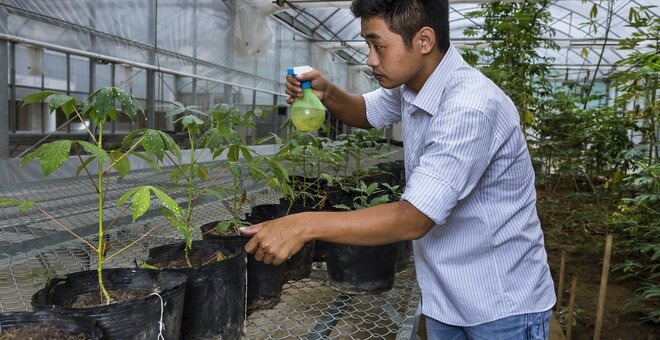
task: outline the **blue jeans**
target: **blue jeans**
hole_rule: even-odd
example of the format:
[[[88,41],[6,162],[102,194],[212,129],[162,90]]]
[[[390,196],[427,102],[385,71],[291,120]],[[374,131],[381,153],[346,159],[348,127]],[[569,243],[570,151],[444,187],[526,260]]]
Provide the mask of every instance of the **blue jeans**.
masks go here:
[[[545,312],[516,315],[507,317],[475,326],[465,327],[461,327],[449,325],[426,316],[426,328],[428,340],[462,340],[466,339],[483,340],[544,340],[548,339],[549,329],[549,322],[552,312],[549,310]]]

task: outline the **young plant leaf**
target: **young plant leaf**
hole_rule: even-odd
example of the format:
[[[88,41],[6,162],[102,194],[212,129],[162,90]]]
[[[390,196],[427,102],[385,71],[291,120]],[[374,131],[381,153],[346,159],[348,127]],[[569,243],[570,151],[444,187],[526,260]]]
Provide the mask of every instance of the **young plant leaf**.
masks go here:
[[[87,152],[92,154],[102,161],[102,163],[106,163],[108,160],[108,153],[94,144],[84,141],[78,141],[78,145],[79,143],[83,148]]]
[[[110,151],[110,157],[113,161],[114,164],[112,169],[116,170],[120,178],[124,178],[130,171],[130,161],[128,157],[124,156],[123,152],[116,150]]]
[[[59,108],[64,112],[67,118],[69,118],[71,114],[75,111],[77,102],[75,98],[62,94],[56,94],[49,98],[48,104],[51,112],[52,112]]]
[[[22,100],[21,104],[21,108],[29,104],[40,102],[44,100],[50,96],[56,94],[58,94],[58,92],[48,91],[44,91],[40,92],[35,92],[28,95]]]
[[[25,156],[18,166],[23,167],[28,162],[34,160],[35,158],[39,158],[40,165],[45,178],[64,164],[69,158],[72,141],[70,140],[60,140],[41,145],[38,149]]]
[[[134,120],[137,115],[135,108],[135,103],[133,97],[123,89],[114,87],[113,89],[113,93],[119,102],[121,107],[122,112],[132,120]]]
[[[20,213],[26,213],[29,209],[33,207],[36,202],[28,200],[18,200],[4,199],[0,199],[0,207],[10,206],[17,205]]]

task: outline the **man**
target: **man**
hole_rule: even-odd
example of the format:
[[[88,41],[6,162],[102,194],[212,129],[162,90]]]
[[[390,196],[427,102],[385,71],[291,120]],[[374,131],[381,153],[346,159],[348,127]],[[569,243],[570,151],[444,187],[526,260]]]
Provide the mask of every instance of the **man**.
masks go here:
[[[422,293],[420,310],[426,317],[428,339],[546,339],[548,333],[550,309],[555,303],[554,290],[535,204],[534,172],[514,104],[495,84],[464,62],[459,53],[449,42],[448,1],[420,0],[397,1],[375,0],[356,0],[350,9],[361,19],[362,33],[370,49],[367,61],[382,88],[363,95],[348,94],[314,71],[287,78],[286,91],[289,103],[302,95],[300,84],[302,80],[311,80],[315,93],[337,118],[350,125],[365,128],[380,127],[402,121],[407,185],[401,201],[350,212],[310,212],[292,215],[242,229],[245,235],[255,234],[245,249],[266,263],[280,264],[299,250],[306,241],[319,240],[356,245],[375,245],[413,239],[417,279]]]

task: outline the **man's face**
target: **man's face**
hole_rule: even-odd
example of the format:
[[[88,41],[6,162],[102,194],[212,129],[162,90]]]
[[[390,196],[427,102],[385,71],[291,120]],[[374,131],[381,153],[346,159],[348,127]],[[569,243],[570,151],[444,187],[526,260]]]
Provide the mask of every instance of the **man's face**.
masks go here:
[[[416,79],[421,68],[422,58],[414,46],[410,49],[406,48],[402,36],[389,30],[388,26],[383,19],[376,17],[361,19],[361,32],[367,43],[370,49],[367,61],[367,65],[372,68],[374,76],[382,87],[387,88],[394,88],[402,84],[407,84]]]

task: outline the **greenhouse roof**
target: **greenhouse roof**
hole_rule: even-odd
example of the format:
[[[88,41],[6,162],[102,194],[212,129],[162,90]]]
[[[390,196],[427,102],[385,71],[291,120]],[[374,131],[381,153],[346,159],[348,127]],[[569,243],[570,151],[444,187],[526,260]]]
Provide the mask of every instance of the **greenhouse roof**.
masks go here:
[[[622,0],[600,1],[566,0],[549,1],[549,10],[552,16],[551,26],[555,32],[554,36],[543,37],[554,41],[560,47],[559,51],[547,49],[541,51],[540,55],[554,58],[554,66],[575,70],[595,69],[601,55],[599,70],[605,74],[610,72],[615,62],[625,57],[630,51],[619,50],[619,41],[630,36],[636,29],[628,25],[629,10],[643,6],[653,6],[654,0]],[[360,21],[354,17],[350,11],[350,1],[332,1],[298,0],[276,2],[287,9],[273,15],[277,18],[326,48],[337,48],[336,53],[351,64],[365,64],[368,48],[360,33]],[[486,2],[477,0],[469,1],[449,0],[450,14],[450,35],[453,45],[460,48],[467,48],[477,45],[483,46],[484,40],[479,38],[466,36],[464,30],[471,27],[478,27],[483,24],[483,18],[469,18],[468,13],[479,9],[480,4]],[[657,17],[660,11],[656,6],[649,9]],[[609,35],[606,28],[610,19],[610,12],[611,16]],[[643,44],[640,48],[648,48]]]

